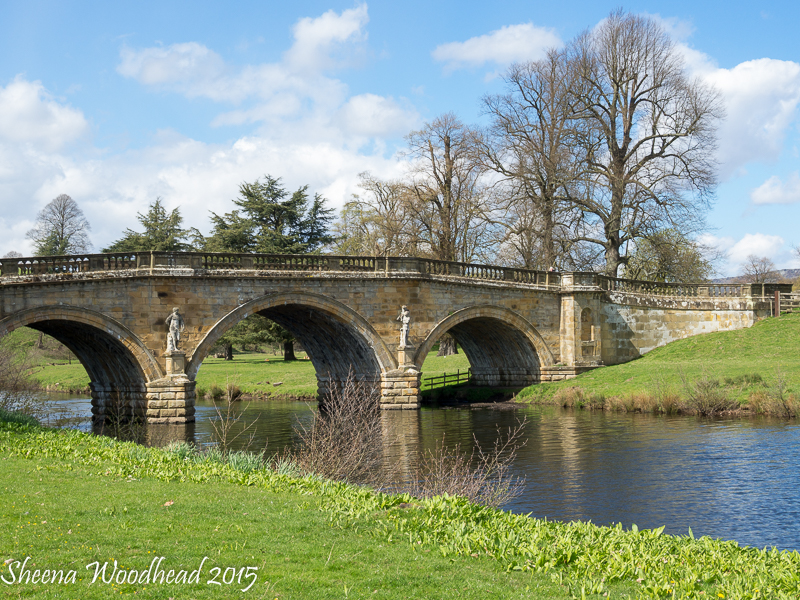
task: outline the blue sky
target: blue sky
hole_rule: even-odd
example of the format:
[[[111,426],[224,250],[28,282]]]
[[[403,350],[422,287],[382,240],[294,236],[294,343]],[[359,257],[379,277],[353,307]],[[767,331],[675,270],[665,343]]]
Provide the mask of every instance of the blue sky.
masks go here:
[[[340,207],[357,190],[358,173],[368,170],[383,178],[401,174],[405,165],[398,153],[407,132],[449,110],[467,122],[481,125],[480,97],[503,90],[500,75],[511,62],[538,58],[546,47],[563,43],[601,20],[618,5],[593,2],[503,2],[495,4],[455,2],[305,3],[249,2],[1,2],[0,6],[0,255],[12,250],[31,252],[25,235],[42,207],[61,192],[79,202],[91,224],[95,250],[115,240],[158,195],[171,208],[179,205],[187,224],[208,232],[208,211],[228,212],[239,184],[269,174],[283,177],[288,188],[308,184]],[[737,274],[740,262],[750,253],[771,257],[781,267],[800,267],[790,248],[800,242],[797,225],[800,214],[800,43],[796,31],[800,18],[799,3],[692,2],[627,4],[624,9],[656,16],[673,35],[692,74],[718,86],[729,113],[719,132],[720,181],[707,239],[729,253],[723,274]]]

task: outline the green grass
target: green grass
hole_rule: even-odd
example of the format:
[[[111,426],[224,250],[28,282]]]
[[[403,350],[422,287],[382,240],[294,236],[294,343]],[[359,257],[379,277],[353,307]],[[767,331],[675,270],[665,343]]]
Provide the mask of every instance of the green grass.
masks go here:
[[[571,387],[578,387],[588,394],[598,394],[608,397],[651,393],[659,387],[682,393],[682,377],[690,382],[706,377],[718,380],[728,396],[744,404],[753,392],[760,390],[782,378],[787,385],[789,392],[800,393],[800,314],[791,314],[760,321],[750,328],[726,332],[704,334],[676,341],[656,349],[629,363],[596,369],[571,380],[528,387],[519,394],[518,399],[546,402],[558,391]]]
[[[300,360],[284,362],[283,357],[259,353],[236,353],[233,361],[209,357],[204,360],[196,378],[197,386],[206,391],[214,385],[224,389],[228,383],[236,384],[244,393],[257,393],[265,395],[313,397],[317,394],[317,383],[314,368],[310,360],[306,360],[303,353],[296,354]]]
[[[337,516],[338,503],[349,497],[346,505],[384,514],[400,500],[383,499],[383,507],[363,502],[375,498],[361,489],[312,479],[294,480],[265,472],[250,477],[223,464],[200,465],[184,462],[169,453],[82,434],[0,426],[0,488],[2,492],[0,562],[30,556],[29,569],[76,569],[76,583],[64,585],[0,584],[0,597],[47,598],[107,598],[112,594],[143,598],[375,598],[565,598],[564,588],[543,574],[506,572],[503,565],[487,557],[444,555],[434,545],[405,541],[406,535],[390,539],[369,514],[354,519]],[[121,569],[145,570],[155,556],[163,556],[166,569],[194,571],[207,556],[200,584],[144,585],[90,583],[93,571],[84,567],[93,562],[117,561]],[[247,593],[238,591],[246,585],[207,585],[213,568],[241,567],[257,566],[257,581]],[[11,577],[9,566],[19,575],[20,565],[0,565],[0,576]]]
[[[93,435],[6,422],[0,414],[0,528],[0,558],[20,561],[30,555],[33,568],[76,569],[81,580],[65,586],[18,584],[0,586],[3,597],[92,598],[134,594],[144,598],[190,597],[319,598],[698,598],[783,599],[800,595],[800,553],[740,547],[734,542],[662,534],[662,529],[644,530],[547,521],[474,505],[461,498],[443,496],[419,501],[406,495],[388,495],[313,477],[296,478],[248,463],[243,467],[204,455],[147,448]],[[122,569],[145,570],[155,556],[164,556],[167,568],[193,570],[208,556],[201,583],[180,585],[89,584],[85,564],[117,560]],[[205,584],[212,568],[247,567],[258,567],[258,583],[248,592]],[[0,575],[10,578],[9,569],[20,569],[13,562],[0,567]]]

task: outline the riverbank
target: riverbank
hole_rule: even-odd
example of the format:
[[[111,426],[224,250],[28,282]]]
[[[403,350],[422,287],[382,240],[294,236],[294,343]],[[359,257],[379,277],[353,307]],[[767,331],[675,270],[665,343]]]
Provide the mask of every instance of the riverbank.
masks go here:
[[[164,557],[165,568],[195,570],[204,562],[203,581],[212,577],[211,568],[219,567],[228,580],[248,566],[258,567],[256,585],[243,595],[286,598],[359,597],[382,598],[420,597],[451,598],[522,597],[531,598],[600,597],[787,598],[800,594],[800,554],[741,548],[733,542],[665,535],[659,530],[638,531],[580,523],[555,523],[478,506],[457,498],[416,499],[371,492],[351,485],[281,474],[251,460],[226,460],[179,451],[170,452],[71,431],[46,429],[34,425],[0,423],[0,488],[5,490],[0,520],[8,534],[0,543],[0,558],[22,561],[28,555],[37,569],[76,568],[78,581],[68,585],[17,584],[22,595],[100,598],[114,592],[145,597],[213,597],[223,588],[202,581],[186,585],[90,584],[92,573],[84,565],[117,561],[120,571],[146,570],[154,557]],[[7,579],[21,570],[11,561],[0,572]]]
[[[629,363],[601,368],[583,374],[572,380],[531,386],[522,390],[517,396],[517,402],[560,405],[568,407],[643,412],[698,414],[760,414],[787,417],[800,416],[800,313],[762,320],[748,329],[700,335],[676,341],[656,349]]]

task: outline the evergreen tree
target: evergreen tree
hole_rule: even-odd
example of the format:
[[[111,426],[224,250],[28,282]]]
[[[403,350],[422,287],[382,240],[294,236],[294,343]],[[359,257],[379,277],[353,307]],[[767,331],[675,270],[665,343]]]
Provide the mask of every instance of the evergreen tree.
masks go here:
[[[326,200],[319,194],[309,197],[308,186],[301,187],[290,196],[279,179],[267,175],[261,180],[242,184],[239,189],[240,196],[232,202],[239,208],[223,215],[211,212],[212,234],[205,241],[204,250],[215,252],[252,252],[276,254],[300,254],[317,252],[326,244],[333,242],[334,238],[329,232],[334,210],[325,206]],[[294,338],[290,332],[273,322],[258,315],[254,315],[239,323],[217,342],[225,349],[226,360],[232,359],[233,344],[242,345],[256,343],[276,343],[283,346],[285,361],[296,360],[294,352]]]
[[[290,196],[282,185],[280,179],[266,175],[263,180],[242,184],[239,189],[240,197],[232,201],[239,209],[223,215],[212,213],[211,217],[213,225],[212,235],[206,240],[206,249],[210,251],[274,253],[283,254],[299,254],[319,251],[322,246],[333,241],[328,229],[333,219],[334,209],[325,207],[325,199],[317,193],[311,201],[308,194],[308,186],[301,187]]]
[[[144,228],[142,234],[127,228],[124,232],[124,236],[102,251],[105,252],[134,252],[157,251],[186,251],[194,249],[194,245],[187,239],[203,239],[197,229],[183,229],[181,225],[183,220],[178,207],[168,213],[162,204],[162,200],[159,196],[150,206],[147,214],[138,213],[137,218]]]

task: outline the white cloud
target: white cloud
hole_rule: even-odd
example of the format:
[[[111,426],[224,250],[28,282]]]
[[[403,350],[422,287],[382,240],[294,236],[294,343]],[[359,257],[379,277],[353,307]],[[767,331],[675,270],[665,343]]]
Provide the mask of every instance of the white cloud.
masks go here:
[[[177,84],[213,80],[224,74],[224,62],[220,56],[201,44],[194,42],[172,44],[167,47],[154,47],[137,51],[126,47],[121,50],[121,62],[116,70],[123,76],[133,78],[146,85]]]
[[[732,263],[741,264],[749,255],[764,256],[771,258],[775,258],[782,250],[785,242],[781,236],[758,233],[752,234],[747,233],[728,250],[728,258]]]
[[[322,74],[325,70],[350,63],[360,55],[366,36],[365,27],[369,21],[366,4],[338,13],[330,10],[318,17],[300,19],[293,28],[294,42],[280,62],[241,66],[229,65],[215,52],[199,43],[193,42],[135,50],[128,48],[122,50],[118,72],[147,86],[180,93],[188,97],[205,97],[215,101],[239,105],[234,109],[221,113],[211,120],[214,127],[260,123],[273,139],[290,138],[292,142],[341,140],[348,145],[367,143],[371,137],[405,133],[420,120],[416,110],[405,102],[373,94],[350,97],[347,86],[341,80]]]
[[[121,49],[118,73],[148,86],[180,93],[190,97],[205,97],[218,102],[240,103],[250,98],[271,102],[278,106],[292,105],[298,110],[303,97],[323,97],[339,82],[321,75],[322,71],[347,64],[348,60],[358,55],[366,34],[362,31],[368,21],[366,4],[338,14],[330,10],[317,18],[302,18],[294,27],[294,43],[280,62],[239,67],[227,64],[216,52],[197,42],[176,43],[166,47],[154,47],[135,50],[127,47]],[[243,122],[249,121],[250,117],[243,117]]]
[[[471,38],[463,42],[452,42],[440,45],[433,50],[432,55],[435,60],[446,63],[445,68],[451,70],[468,67],[478,67],[490,62],[502,67],[517,61],[535,60],[544,56],[546,50],[551,47],[559,46],[563,43],[553,29],[535,26],[531,23],[506,26],[484,35]]]
[[[782,151],[787,131],[796,119],[798,106],[800,102],[800,63],[764,58],[741,63],[732,69],[717,69],[706,73],[704,79],[720,90],[727,109],[727,115],[719,130],[719,159],[722,164],[723,177],[731,176],[751,161],[769,161],[777,159]]]
[[[800,202],[800,172],[794,171],[784,183],[778,176],[773,176],[766,180],[763,184],[752,191],[751,196],[752,201],[756,204],[789,204]]]
[[[91,238],[97,250],[119,238],[125,227],[137,228],[136,212],[144,212],[155,197],[162,196],[168,209],[180,206],[186,224],[209,233],[208,211],[229,212],[240,184],[269,174],[282,177],[289,191],[307,183],[312,191],[325,195],[337,209],[358,190],[358,174],[368,169],[380,177],[396,178],[403,165],[387,154],[379,141],[367,151],[362,150],[365,137],[384,135],[410,127],[417,119],[415,111],[390,98],[366,94],[350,98],[339,96],[333,100],[333,109],[315,110],[305,119],[258,131],[227,144],[209,144],[169,131],[158,132],[151,147],[111,155],[89,148],[86,152],[64,155],[31,145],[22,147],[12,133],[0,127],[0,194],[3,210],[0,220],[0,256],[13,249],[28,255],[33,249],[24,237],[42,206],[63,192],[72,196],[83,210],[92,227]],[[71,115],[66,124],[81,114],[50,97],[40,84],[17,80],[14,85],[34,88],[52,115]],[[65,127],[58,136],[63,146],[86,128]],[[361,117],[360,131],[351,132],[346,128]]]
[[[60,150],[67,144],[75,141],[88,132],[88,124],[81,111],[58,103],[44,88],[40,81],[27,81],[18,76],[5,87],[0,87],[0,141],[38,150],[52,152]]]
[[[336,55],[345,43],[356,44],[365,40],[367,35],[362,31],[369,21],[366,4],[362,4],[355,8],[343,11],[340,15],[331,10],[316,18],[303,18],[296,23],[293,29],[295,41],[292,47],[286,54],[286,61],[294,68],[303,71],[319,71],[331,68],[340,64],[336,59]]]
[[[361,135],[369,137],[381,137],[408,133],[419,121],[419,117],[415,109],[411,107],[403,107],[392,99],[372,94],[361,94],[350,98],[341,109],[339,113],[343,130],[349,131],[356,135]]]
[[[719,250],[725,257],[724,264],[720,265],[720,274],[724,276],[739,276],[742,272],[742,266],[748,256],[766,257],[773,261],[778,268],[791,268],[796,261],[782,236],[759,233],[748,233],[738,240],[728,236],[720,237],[708,234],[702,236],[698,239],[702,244]]]

